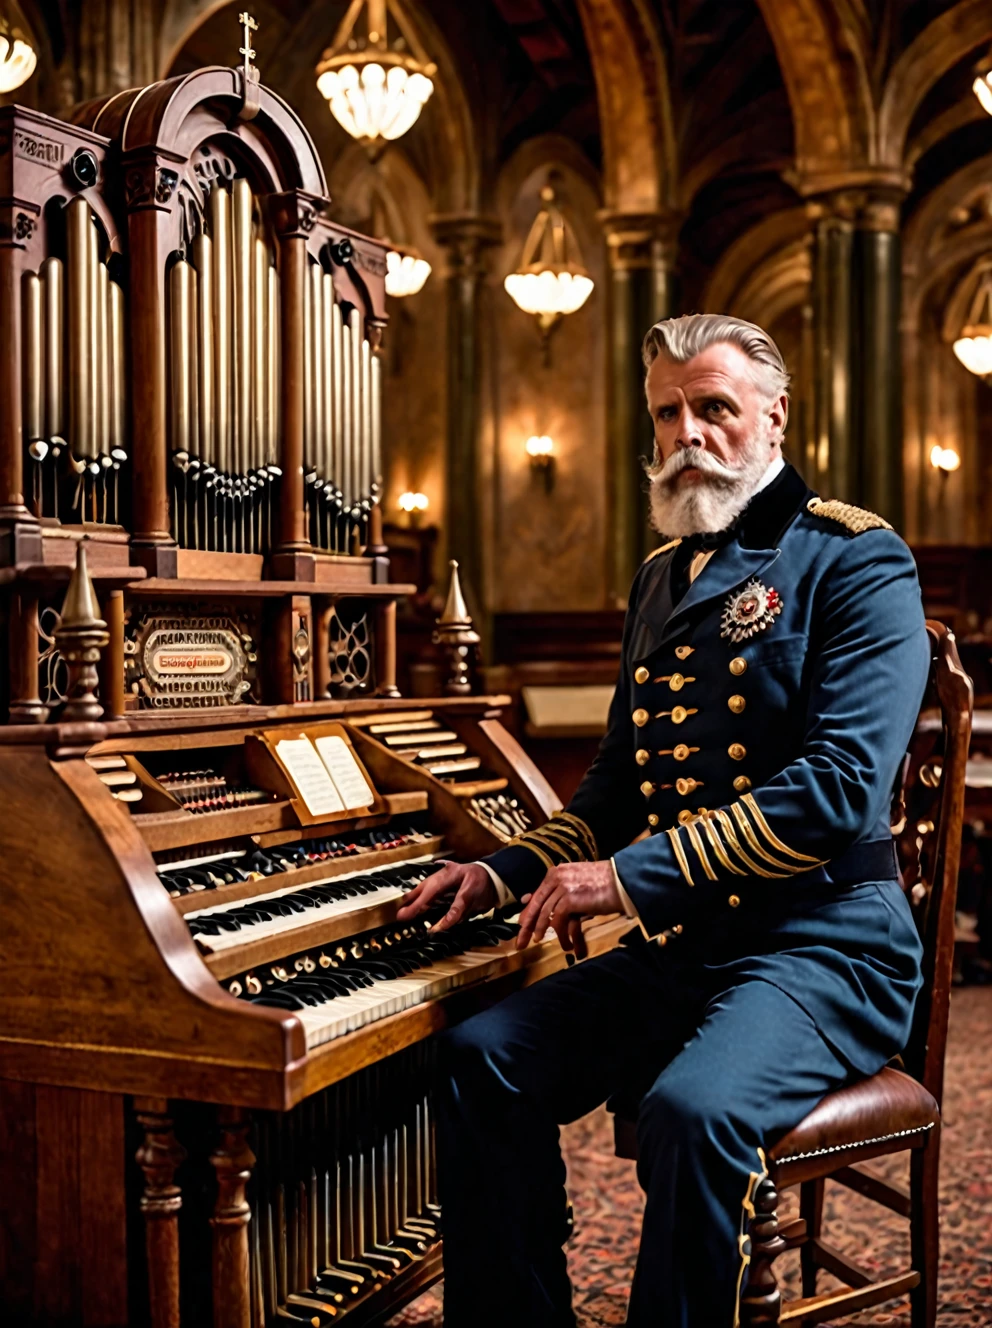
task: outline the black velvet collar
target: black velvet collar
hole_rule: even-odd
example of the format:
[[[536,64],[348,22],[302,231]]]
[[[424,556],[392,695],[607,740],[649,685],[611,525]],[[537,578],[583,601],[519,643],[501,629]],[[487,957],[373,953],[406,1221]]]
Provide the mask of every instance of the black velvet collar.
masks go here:
[[[769,485],[752,498],[735,522],[736,536],[742,547],[755,549],[776,547],[786,528],[813,494],[795,468],[787,461],[784,468]]]

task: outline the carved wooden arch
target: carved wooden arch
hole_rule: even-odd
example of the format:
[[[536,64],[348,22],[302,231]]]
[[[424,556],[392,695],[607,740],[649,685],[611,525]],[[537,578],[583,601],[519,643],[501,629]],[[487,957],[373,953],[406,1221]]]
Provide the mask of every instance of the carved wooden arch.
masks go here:
[[[812,181],[872,162],[875,133],[875,116],[862,43],[843,40],[844,25],[832,0],[756,0],[775,47],[793,113],[797,172],[802,179]]]
[[[243,104],[243,84],[240,70],[215,65],[88,104],[77,113],[76,120],[117,141],[124,158],[140,152],[169,152],[184,160],[208,135],[240,140],[247,155],[253,157],[267,178],[257,182],[269,192],[298,188],[315,195],[326,195],[326,183],[321,162],[309,133],[301,120],[282,98],[264,86],[258,89],[259,108],[255,118],[240,121],[237,116]]]
[[[933,85],[949,70],[972,51],[992,42],[992,12],[985,0],[963,0],[933,20],[900,56],[888,77],[879,112],[879,149],[881,161],[886,164],[901,165],[905,149],[906,137],[915,112]]]
[[[705,312],[740,313],[743,299],[752,297],[756,274],[764,270],[766,264],[774,262],[779,254],[792,250],[806,240],[809,225],[805,207],[798,206],[771,213],[739,236],[722,255],[712,273],[704,291],[701,307]]]
[[[674,206],[678,172],[678,160],[666,66],[655,22],[643,0],[577,0],[594,73],[603,144],[605,205],[613,213],[654,214]]]

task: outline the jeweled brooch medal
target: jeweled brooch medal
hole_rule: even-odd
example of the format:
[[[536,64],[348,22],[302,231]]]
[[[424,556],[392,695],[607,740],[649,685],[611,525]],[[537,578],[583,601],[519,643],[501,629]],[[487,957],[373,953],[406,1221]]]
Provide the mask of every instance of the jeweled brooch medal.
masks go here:
[[[731,595],[726,604],[721,621],[721,637],[736,643],[747,639],[769,627],[774,619],[782,611],[782,600],[775,588],[767,588],[755,577],[741,590]]]

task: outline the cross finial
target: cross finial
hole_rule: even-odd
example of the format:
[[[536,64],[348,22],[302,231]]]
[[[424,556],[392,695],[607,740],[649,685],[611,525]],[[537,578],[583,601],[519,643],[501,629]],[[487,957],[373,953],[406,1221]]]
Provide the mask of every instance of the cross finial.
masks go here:
[[[239,13],[238,20],[244,29],[244,45],[239,49],[239,53],[245,58],[243,67],[246,79],[248,79],[252,60],[254,60],[256,53],[252,46],[251,34],[258,30],[258,22],[245,10],[244,12]]]

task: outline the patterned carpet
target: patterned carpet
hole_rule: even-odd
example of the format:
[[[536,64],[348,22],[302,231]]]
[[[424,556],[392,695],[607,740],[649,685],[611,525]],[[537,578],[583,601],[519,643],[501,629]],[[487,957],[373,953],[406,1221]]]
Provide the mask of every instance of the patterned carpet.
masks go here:
[[[944,1110],[941,1183],[941,1264],[938,1328],[989,1328],[992,1323],[992,986],[956,989],[952,1000]],[[577,1229],[567,1251],[579,1328],[623,1325],[643,1206],[632,1163],[613,1157],[611,1120],[602,1109],[562,1131]],[[907,1226],[902,1220],[850,1192],[828,1184],[825,1237],[876,1276],[898,1271],[908,1260]],[[429,1291],[391,1321],[391,1328],[429,1328],[442,1323],[442,1287]],[[904,1301],[843,1321],[848,1324],[908,1326],[908,1303]],[[790,1252],[776,1264],[785,1295],[798,1295],[798,1253]],[[889,1178],[905,1178],[908,1169],[905,1155],[869,1164]],[[791,1217],[796,1201],[790,1192],[781,1211]],[[820,1291],[836,1284],[821,1272]]]

